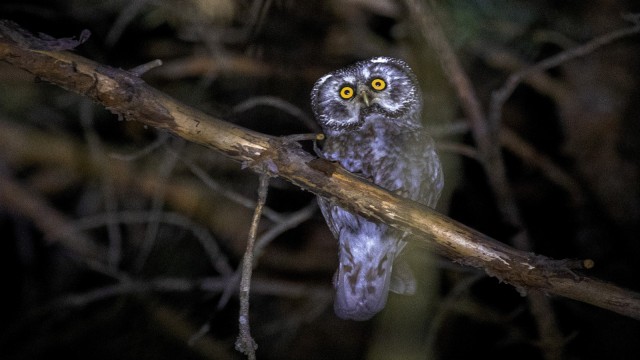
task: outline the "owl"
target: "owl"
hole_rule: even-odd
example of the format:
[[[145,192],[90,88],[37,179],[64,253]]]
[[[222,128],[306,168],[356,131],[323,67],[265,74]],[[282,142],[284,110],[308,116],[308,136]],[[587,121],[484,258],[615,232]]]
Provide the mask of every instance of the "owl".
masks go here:
[[[432,140],[421,127],[422,96],[414,73],[404,61],[386,57],[376,57],[330,73],[320,78],[314,85],[311,96],[314,115],[322,128],[326,139],[318,155],[327,160],[338,163],[349,171],[367,179],[379,186],[404,197],[431,207],[435,206],[443,186],[443,177],[440,162]],[[345,319],[368,320],[385,307],[389,290],[404,294],[413,294],[416,288],[415,281],[407,264],[395,260],[405,245],[406,234],[385,224],[371,221],[348,211],[324,198],[318,198],[320,209],[332,233],[339,240],[339,265],[334,277],[335,296],[334,309],[338,316]]]

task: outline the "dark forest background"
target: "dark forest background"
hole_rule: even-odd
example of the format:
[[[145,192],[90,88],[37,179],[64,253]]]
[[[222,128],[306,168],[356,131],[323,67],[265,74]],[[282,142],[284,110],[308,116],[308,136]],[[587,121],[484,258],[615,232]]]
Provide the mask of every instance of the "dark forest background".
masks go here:
[[[0,63],[0,274],[3,304],[0,308],[0,359],[243,359],[233,346],[238,333],[238,303],[234,273],[241,262],[256,197],[257,175],[221,155],[168,134],[121,118],[77,95],[45,83],[8,64]],[[85,28],[93,35],[74,52],[106,65],[127,69],[161,58],[164,64],[143,75],[145,82],[185,103],[239,125],[275,136],[315,132],[309,101],[310,88],[321,75],[359,60],[382,55],[404,58],[417,73],[424,95],[423,121],[436,139],[446,170],[445,191],[437,210],[508,244],[518,229],[503,216],[479,162],[464,111],[434,52],[417,28],[415,10],[402,1],[179,0],[159,1],[8,1],[0,3],[0,18],[12,20],[27,29],[60,38],[76,36]],[[333,314],[331,279],[337,264],[337,245],[315,205],[315,196],[279,179],[272,179],[258,241],[267,246],[257,260],[251,296],[251,323],[260,359],[458,359],[462,358],[523,359],[631,359],[640,357],[640,322],[577,301],[550,297],[551,309],[543,314],[532,310],[523,293],[478,270],[462,267],[413,245],[404,251],[418,277],[418,294],[410,298],[391,294],[386,310],[369,322],[342,321]],[[620,39],[546,71],[527,77],[503,106],[499,140],[509,180],[533,252],[560,259],[594,259],[595,265],[587,274],[640,292],[640,34]],[[632,25],[640,5],[633,1],[464,1],[428,2],[472,82],[484,109],[510,74],[606,34]],[[84,255],[97,252],[98,259]]]

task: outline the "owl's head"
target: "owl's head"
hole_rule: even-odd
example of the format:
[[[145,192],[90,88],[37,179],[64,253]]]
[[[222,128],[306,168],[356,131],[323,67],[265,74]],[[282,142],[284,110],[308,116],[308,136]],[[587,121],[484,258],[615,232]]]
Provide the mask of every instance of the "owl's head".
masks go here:
[[[404,61],[386,57],[378,57],[358,62],[351,66],[335,71],[324,76],[315,83],[312,92],[312,107],[316,118],[324,130],[340,131],[356,129],[363,125],[370,116],[374,115],[383,120],[392,120],[396,126],[402,127],[415,128],[419,126],[419,116],[421,109],[421,96],[416,77],[410,68]]]

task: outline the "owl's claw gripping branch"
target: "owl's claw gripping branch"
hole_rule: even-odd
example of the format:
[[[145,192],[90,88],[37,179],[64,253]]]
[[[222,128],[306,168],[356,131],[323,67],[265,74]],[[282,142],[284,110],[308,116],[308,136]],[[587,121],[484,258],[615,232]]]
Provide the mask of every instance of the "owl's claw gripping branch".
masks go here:
[[[271,175],[281,177],[304,189],[326,198],[347,209],[365,217],[413,234],[412,241],[419,242],[452,259],[471,266],[482,268],[489,274],[520,288],[538,290],[592,304],[640,320],[640,295],[610,284],[584,276],[578,280],[553,266],[546,267],[547,261],[556,264],[554,260],[544,258],[511,248],[428,208],[415,202],[404,199],[359,178],[340,168],[327,173],[309,166],[315,157],[295,145],[288,145],[271,137],[233,125],[189,107],[152,88],[142,81],[122,70],[99,71],[108,67],[68,52],[35,50],[16,43],[0,29],[0,60],[21,68],[39,78],[81,95],[89,97],[114,112],[136,121],[168,131],[185,139],[216,150],[240,162],[251,162],[267,155],[277,167],[277,173]],[[532,264],[537,260],[536,267],[532,268],[521,264]]]

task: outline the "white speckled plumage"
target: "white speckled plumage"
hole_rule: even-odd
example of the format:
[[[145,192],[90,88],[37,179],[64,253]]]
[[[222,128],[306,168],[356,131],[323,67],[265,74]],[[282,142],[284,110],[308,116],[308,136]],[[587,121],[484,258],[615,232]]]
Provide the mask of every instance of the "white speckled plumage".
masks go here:
[[[432,139],[422,130],[420,119],[422,105],[420,92],[415,75],[404,61],[385,57],[376,57],[333,72],[322,77],[315,84],[312,93],[312,105],[314,113],[326,136],[326,140],[319,155],[328,160],[338,162],[348,170],[361,176],[388,190],[429,206],[434,207],[439,197],[443,184],[441,167]],[[389,290],[404,293],[412,293],[416,288],[407,267],[396,267],[401,270],[392,275],[395,259],[404,246],[405,234],[384,224],[375,223],[351,213],[323,198],[319,198],[320,208],[333,234],[339,241],[339,266],[334,279],[336,294],[334,308],[337,315],[345,319],[367,320],[384,308]],[[352,88],[355,95],[348,99],[342,98],[339,93],[344,86]],[[382,79],[386,85],[383,90],[375,90],[372,83],[373,79]]]

